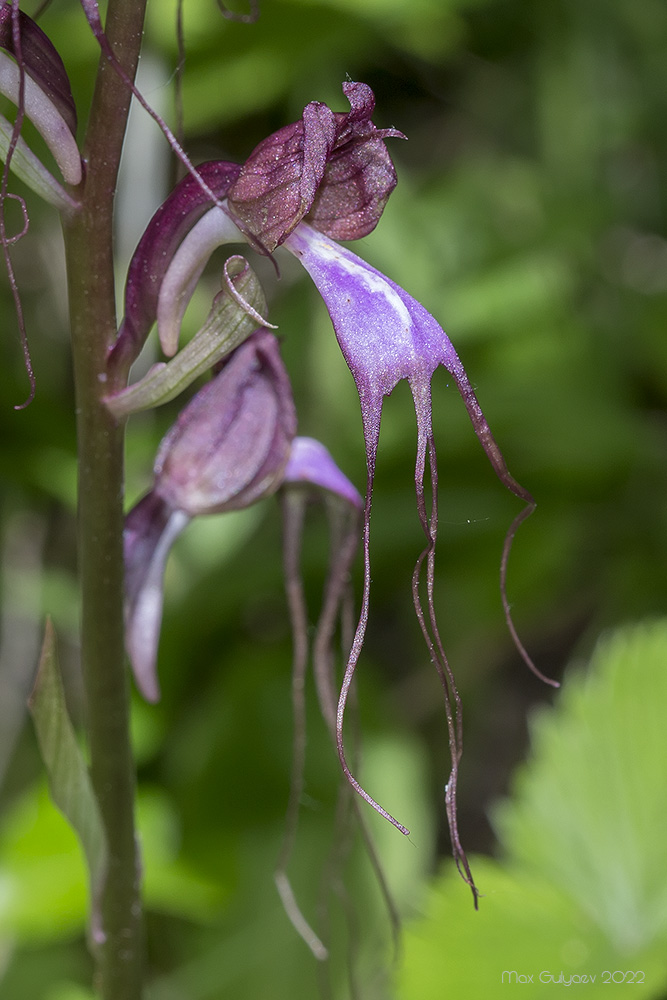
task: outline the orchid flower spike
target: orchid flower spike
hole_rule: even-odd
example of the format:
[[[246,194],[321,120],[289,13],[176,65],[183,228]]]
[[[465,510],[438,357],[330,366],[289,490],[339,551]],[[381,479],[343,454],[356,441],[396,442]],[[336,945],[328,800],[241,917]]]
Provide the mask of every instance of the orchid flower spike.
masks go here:
[[[262,328],[249,337],[229,358],[220,372],[195,395],[161,443],[155,462],[153,489],[127,514],[124,539],[126,578],[126,646],[139,689],[149,702],[159,700],[156,660],[162,614],[164,569],[172,544],[194,516],[241,509],[276,491],[281,483],[296,429],[296,415],[288,376],[282,362],[276,337]]]
[[[76,186],[82,180],[82,163],[76,140],[77,116],[67,73],[58,53],[44,32],[32,19],[9,3],[4,3],[0,9],[0,92],[19,108],[19,115],[25,113],[45,141],[59,168],[66,184]],[[11,169],[38,194],[65,211],[75,208],[78,203],[33,153],[22,138],[13,136],[15,127],[0,115],[0,156],[6,160],[11,149]]]

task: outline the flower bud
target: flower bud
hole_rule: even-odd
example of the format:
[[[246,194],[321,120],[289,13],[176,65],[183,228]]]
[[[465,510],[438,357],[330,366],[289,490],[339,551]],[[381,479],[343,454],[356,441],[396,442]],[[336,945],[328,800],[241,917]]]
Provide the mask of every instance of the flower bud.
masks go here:
[[[155,464],[155,482],[152,490],[126,515],[124,542],[126,581],[126,646],[138,687],[148,700],[157,701],[159,697],[156,663],[162,615],[164,571],[171,546],[193,516],[241,509],[274,492],[280,486],[296,429],[296,415],[287,373],[280,358],[277,339],[263,328],[250,336],[232,355],[221,371],[193,397],[160,445]]]
[[[276,490],[281,482],[291,443],[296,431],[296,415],[288,375],[280,358],[277,338],[266,330],[259,330],[234,352],[219,374],[202,388],[185,408],[161,444],[155,463],[155,491],[173,507],[182,510],[191,516],[243,508]]]

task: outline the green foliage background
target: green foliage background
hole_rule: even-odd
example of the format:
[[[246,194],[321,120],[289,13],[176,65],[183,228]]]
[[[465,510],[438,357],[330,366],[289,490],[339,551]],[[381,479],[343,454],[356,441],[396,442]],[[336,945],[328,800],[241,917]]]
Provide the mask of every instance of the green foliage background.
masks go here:
[[[537,498],[538,509],[516,538],[508,585],[519,631],[543,671],[557,676],[576,657],[553,720],[573,706],[566,701],[586,663],[601,631],[663,614],[666,604],[667,292],[666,186],[667,8],[662,0],[411,0],[262,0],[256,25],[225,21],[212,0],[185,0],[185,141],[194,158],[243,159],[265,134],[298,117],[309,99],[346,109],[339,85],[347,77],[368,82],[376,92],[376,124],[402,129],[409,142],[391,141],[399,182],[376,232],[354,248],[417,297],[440,319],[459,351],[512,472]],[[532,972],[530,945],[515,947],[526,926],[541,941],[548,968],[562,959],[547,944],[587,885],[566,838],[553,841],[551,873],[538,850],[518,873],[508,859],[539,813],[535,786],[514,785],[516,824],[499,837],[487,816],[527,752],[530,709],[553,698],[520,663],[504,627],[498,589],[499,550],[517,505],[492,475],[453,387],[442,372],[434,378],[434,415],[442,482],[437,598],[442,630],[464,701],[465,743],[461,782],[461,829],[466,848],[477,855],[480,885],[502,898],[499,909],[483,898],[479,915],[449,869],[443,788],[448,769],[442,701],[413,617],[409,579],[421,542],[412,482],[416,426],[405,386],[386,403],[374,508],[371,627],[358,678],[365,785],[413,831],[412,844],[370,817],[388,879],[406,919],[428,912],[430,923],[409,925],[404,965],[393,982],[389,926],[367,858],[356,843],[345,872],[357,916],[345,920],[346,900],[334,904],[330,997],[479,997],[479,970],[495,986],[507,961],[502,934],[514,931],[514,962]],[[290,768],[290,639],[282,587],[279,506],[272,500],[250,511],[193,525],[170,560],[160,666],[163,699],[157,707],[134,704],[148,915],[151,1000],[234,1000],[328,996],[320,971],[282,912],[271,878],[284,827]],[[0,422],[2,625],[0,652],[0,992],[10,1000],[82,1000],[90,997],[90,965],[84,942],[87,881],[74,836],[50,803],[26,706],[47,611],[54,619],[72,716],[82,719],[76,644],[74,420],[61,243],[57,219],[30,196],[31,232],[13,251],[38,378],[37,399],[25,412],[12,411],[26,393],[13,309],[5,282],[1,291]],[[321,438],[360,488],[365,476],[358,401],[322,306],[304,274],[281,257],[282,280],[262,272],[297,396],[301,432]],[[313,916],[334,833],[337,765],[311,696],[306,793],[292,875],[303,908]],[[135,157],[128,160],[119,209],[119,293],[133,245],[175,176],[155,126],[136,114]],[[68,66],[82,120],[86,113],[97,52],[77,3],[55,0],[41,19]],[[172,121],[176,7],[170,0],[150,0],[142,71],[144,92]],[[174,403],[132,421],[128,443],[128,504],[147,488],[156,444],[178,410]],[[664,811],[667,768],[664,741],[623,746],[627,784],[649,791]],[[590,799],[576,834],[583,850],[605,860],[598,885],[626,873],[622,856],[604,851],[603,810]],[[623,693],[628,713],[641,722],[653,698],[664,707],[665,636],[645,661],[648,679]],[[314,514],[305,550],[305,573],[314,617],[326,569],[326,525]],[[597,746],[608,747],[592,775],[618,772],[614,739],[625,719],[619,712],[618,727],[603,737],[604,718],[590,722],[590,745],[571,766],[585,770]],[[587,913],[589,954],[611,961],[609,932]],[[193,332],[206,312],[217,279],[215,268],[187,318]],[[644,997],[664,995],[665,966],[652,957]],[[636,944],[617,948],[617,969],[635,968]],[[665,886],[667,860],[656,850],[651,879]],[[419,960],[411,942],[419,934],[437,944]],[[569,815],[565,792],[549,828]],[[631,879],[628,891],[641,910],[647,900]],[[665,921],[651,910],[660,945]],[[428,888],[442,856],[445,873]]]

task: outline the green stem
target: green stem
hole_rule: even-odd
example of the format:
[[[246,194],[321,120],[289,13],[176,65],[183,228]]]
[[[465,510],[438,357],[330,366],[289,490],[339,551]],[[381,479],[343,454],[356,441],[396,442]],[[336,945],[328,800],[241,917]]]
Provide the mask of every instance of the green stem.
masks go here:
[[[100,62],[83,155],[88,167],[82,187],[82,209],[64,223],[76,396],[79,468],[79,565],[82,600],[81,640],[87,726],[93,787],[98,798],[108,846],[109,868],[99,904],[96,956],[98,988],[104,1000],[139,1000],[142,992],[143,938],[137,851],[134,822],[135,776],[129,733],[129,690],[125,663],[123,629],[123,428],[102,404],[102,397],[115,387],[107,383],[106,354],[116,335],[112,229],[115,187],[131,94],[103,56]],[[141,42],[146,0],[109,0],[106,33],[127,74],[134,78]]]

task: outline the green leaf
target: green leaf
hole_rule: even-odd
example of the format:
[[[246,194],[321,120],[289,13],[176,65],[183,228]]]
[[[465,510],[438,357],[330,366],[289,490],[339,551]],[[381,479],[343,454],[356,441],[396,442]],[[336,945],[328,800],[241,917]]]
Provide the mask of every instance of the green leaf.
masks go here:
[[[55,633],[51,621],[47,619],[44,640],[36,682],[29,700],[29,708],[32,715],[43,760],[47,770],[52,799],[76,832],[84,852],[90,876],[93,902],[97,899],[105,873],[107,860],[107,846],[98,804],[92,786],[87,766],[79,747],[67,709],[56,653]]]
[[[667,800],[664,792],[667,782],[667,727],[664,720],[667,701],[667,620],[622,629],[600,640],[587,670],[570,671],[555,708],[541,712],[532,719],[532,756],[516,778],[514,799],[496,810],[496,824],[508,853],[525,867],[538,871],[563,888],[620,951],[636,950],[658,938],[667,943]]]
[[[607,973],[634,971],[644,973],[620,987],[623,995],[644,998],[664,996],[665,974],[663,949],[656,947],[634,955],[615,952],[605,937],[567,895],[536,873],[532,874],[484,857],[471,857],[471,866],[482,895],[478,913],[471,906],[468,890],[451,864],[436,882],[425,903],[425,916],[407,926],[404,937],[404,959],[398,978],[396,1000],[442,1000],[447,997],[507,1000],[507,996],[537,998],[559,996],[569,984],[577,996],[600,1000],[619,989]]]
[[[14,939],[31,947],[69,938],[80,933],[85,926],[89,907],[89,895],[83,856],[71,826],[53,805],[45,782],[40,781],[14,802],[4,815],[0,840],[0,941]]]
[[[479,857],[471,864],[482,895],[479,914],[473,912],[451,864],[437,882],[426,904],[424,918],[413,923],[406,935],[404,964],[399,977],[399,1000],[439,1000],[445,987],[452,996],[506,996],[514,987],[532,982],[530,997],[552,995],[558,976],[597,976],[594,980],[573,979],[586,985],[586,998],[607,994],[610,984],[631,983],[633,996],[663,997],[667,979],[667,798],[667,728],[664,723],[667,687],[667,620],[627,627],[601,639],[587,668],[570,668],[553,708],[543,709],[531,719],[532,752],[516,776],[513,798],[496,808],[495,820],[506,854],[502,863]],[[503,978],[503,972],[516,974],[514,979]],[[635,970],[640,976],[622,979]]]

